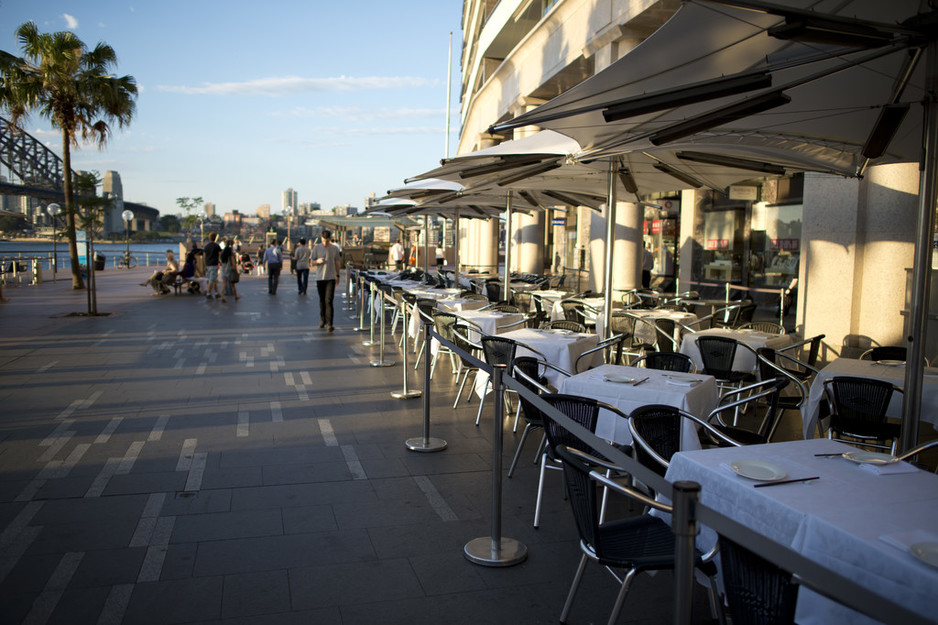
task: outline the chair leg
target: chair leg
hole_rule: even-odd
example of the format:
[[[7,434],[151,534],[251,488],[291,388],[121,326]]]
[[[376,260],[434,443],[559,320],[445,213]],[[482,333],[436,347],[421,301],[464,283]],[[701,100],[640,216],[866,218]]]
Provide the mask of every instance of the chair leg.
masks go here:
[[[622,608],[632,580],[636,573],[636,569],[632,569],[625,575],[614,606],[607,625],[615,625]]]
[[[480,399],[480,404],[477,412],[477,416],[475,424],[477,426],[480,424],[481,416],[484,404],[485,397],[487,396],[489,386],[491,383],[491,381],[487,379],[483,393]]]
[[[528,435],[533,426],[530,423],[525,426],[509,469],[507,474],[507,478],[511,478],[519,458]]]
[[[457,395],[454,402],[453,409],[457,408],[459,400],[460,399],[465,385],[469,374],[469,370],[468,369],[462,373],[462,380],[459,386]]]
[[[566,623],[571,607],[588,560],[588,556],[584,553],[581,558],[561,614],[559,620],[560,623]]]
[[[513,428],[512,432],[516,434],[519,421],[521,408],[520,398],[515,411],[515,416]]]
[[[546,452],[541,455],[541,464],[539,474],[538,489],[537,494],[534,520],[533,527],[538,529],[542,502],[546,467],[548,460]]]

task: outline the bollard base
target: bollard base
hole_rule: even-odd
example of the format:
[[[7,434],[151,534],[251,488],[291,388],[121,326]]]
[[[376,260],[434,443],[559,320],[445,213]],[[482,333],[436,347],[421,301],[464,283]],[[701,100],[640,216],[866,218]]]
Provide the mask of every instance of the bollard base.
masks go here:
[[[378,345],[378,341],[367,340],[363,340],[361,344],[361,345],[365,346],[369,346]]]
[[[491,537],[487,536],[474,539],[464,546],[464,555],[470,562],[484,566],[495,567],[504,567],[513,566],[524,561],[527,555],[527,549],[525,545],[511,538],[501,538],[497,547],[493,546],[494,541]]]
[[[387,367],[392,366],[396,363],[394,361],[380,360],[375,360],[370,362],[371,367]]]
[[[405,441],[405,445],[409,450],[417,452],[438,452],[446,449],[447,443],[445,440],[436,438],[415,437]]]
[[[422,390],[409,390],[407,391],[395,391],[390,394],[392,398],[399,399],[408,399],[417,398],[422,396]]]

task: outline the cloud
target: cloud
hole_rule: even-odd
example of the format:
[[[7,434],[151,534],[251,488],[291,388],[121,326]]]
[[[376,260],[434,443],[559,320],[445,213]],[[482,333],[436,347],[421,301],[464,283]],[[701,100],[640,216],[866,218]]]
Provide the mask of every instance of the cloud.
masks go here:
[[[274,77],[241,82],[207,83],[199,87],[176,85],[161,85],[156,88],[160,91],[193,95],[257,95],[278,96],[291,95],[303,92],[326,92],[376,90],[436,86],[439,81],[415,77],[348,77],[344,76],[324,78],[306,78],[294,76]]]
[[[65,12],[62,16],[66,22],[67,28],[71,30],[77,29],[79,24],[77,19],[73,16]]]
[[[273,116],[282,116],[300,118],[320,117],[327,118],[339,118],[357,122],[368,121],[382,121],[406,119],[444,117],[444,108],[415,108],[381,109],[374,110],[357,107],[324,106],[315,108],[297,107],[286,113],[277,113]]]
[[[316,138],[309,139],[290,137],[271,138],[267,141],[272,143],[296,145],[309,147],[322,145],[327,141],[326,137],[335,138],[330,141],[336,141],[335,145],[346,145],[346,142],[339,141],[339,138],[349,138],[373,136],[398,136],[435,135],[442,134],[444,129],[440,126],[411,126],[407,127],[371,128],[326,127],[309,129],[310,134]]]

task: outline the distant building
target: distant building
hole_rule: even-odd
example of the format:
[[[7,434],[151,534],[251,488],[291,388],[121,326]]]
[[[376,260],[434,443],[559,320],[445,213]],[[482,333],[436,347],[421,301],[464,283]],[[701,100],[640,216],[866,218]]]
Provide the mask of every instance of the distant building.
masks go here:
[[[298,193],[291,188],[286,189],[288,190],[283,191],[282,196],[282,204],[281,208],[285,210],[288,206],[296,211],[298,210]]]
[[[257,207],[256,213],[258,217],[265,220],[270,219],[270,204],[264,204]]]
[[[357,208],[353,207],[349,204],[334,207],[330,214],[339,216],[343,216],[354,215],[358,213]]]
[[[114,233],[124,234],[126,229],[126,225],[121,215],[124,209],[122,182],[118,172],[109,170],[105,172],[102,182],[102,196],[105,198],[114,198],[114,203],[105,213],[102,229],[105,237]]]
[[[216,213],[216,208],[214,203],[210,202],[205,202],[203,206],[204,213],[209,217],[214,217]]]

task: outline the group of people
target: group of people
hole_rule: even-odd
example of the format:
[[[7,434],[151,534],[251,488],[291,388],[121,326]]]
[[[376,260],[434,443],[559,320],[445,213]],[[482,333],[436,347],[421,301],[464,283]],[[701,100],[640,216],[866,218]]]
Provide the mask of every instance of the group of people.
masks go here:
[[[242,299],[237,290],[241,269],[240,258],[234,242],[223,237],[219,242],[217,232],[208,234],[208,241],[201,250],[196,244],[187,255],[184,267],[180,269],[173,250],[166,250],[166,265],[152,274],[141,286],[152,286],[155,295],[168,294],[180,274],[187,283],[204,275],[205,297],[209,299],[220,299],[223,303],[227,302],[226,295],[233,295],[236,301]],[[301,238],[292,255],[292,268],[296,275],[299,295],[306,295],[311,268],[315,271],[315,279],[320,302],[320,328],[327,328],[329,332],[334,332],[334,296],[341,269],[341,248],[333,242],[331,230],[323,230],[320,241],[310,248],[305,239]],[[274,239],[264,251],[261,259],[268,277],[268,294],[276,295],[283,263],[283,251],[278,240]]]
[[[319,242],[310,249],[305,238],[300,238],[292,254],[292,266],[297,279],[298,295],[306,295],[309,281],[310,269],[314,267],[317,290],[320,302],[320,328],[328,328],[328,332],[334,332],[334,295],[341,268],[341,250],[332,240],[332,232],[324,229]],[[283,252],[276,238],[264,252],[263,260],[268,276],[268,293],[275,296],[279,285],[279,276],[283,266]]]

